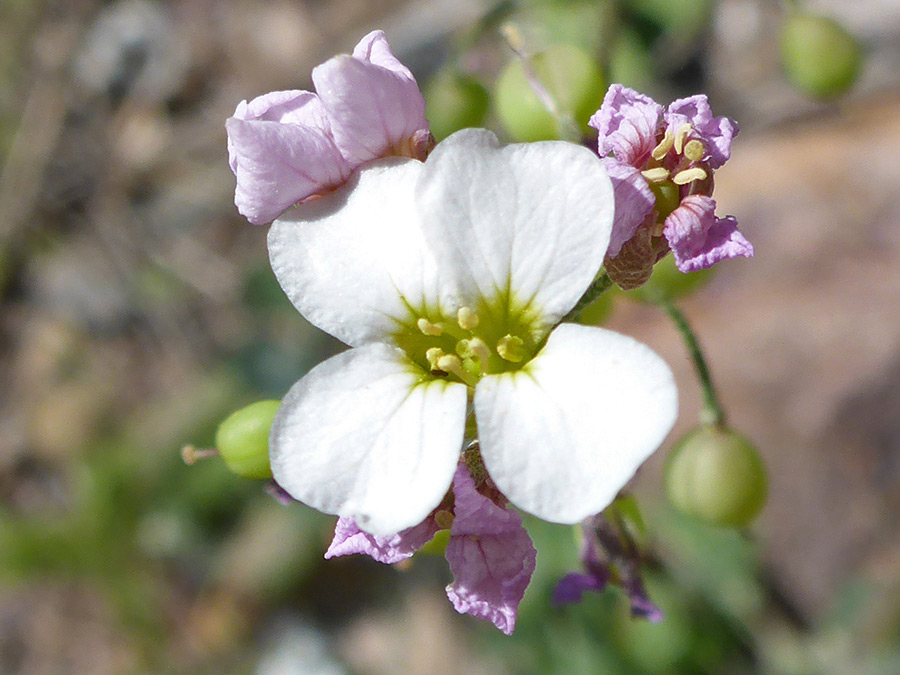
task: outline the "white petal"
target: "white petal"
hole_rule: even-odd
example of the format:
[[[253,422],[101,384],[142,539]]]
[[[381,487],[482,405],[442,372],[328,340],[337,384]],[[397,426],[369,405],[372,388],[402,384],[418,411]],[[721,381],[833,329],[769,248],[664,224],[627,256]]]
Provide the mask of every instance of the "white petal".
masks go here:
[[[397,328],[397,320],[409,320],[409,305],[419,310],[424,304],[436,310],[441,303],[436,264],[425,244],[413,203],[413,189],[423,166],[421,162],[404,158],[377,160],[361,170],[335,192],[302,204],[286,212],[272,224],[268,237],[269,256],[277,279],[296,308],[313,324],[352,346],[383,338]]]
[[[677,414],[677,391],[668,365],[646,346],[630,338],[602,329],[563,323],[551,333],[542,351],[520,371],[484,377],[477,386],[474,401],[482,455],[489,474],[513,504],[543,519],[554,522],[575,523],[604,509],[670,431]]]
[[[614,215],[614,199],[610,181],[598,157],[586,148],[566,142],[541,142],[500,147],[495,135],[485,130],[469,129],[454,134],[438,145],[427,160],[416,192],[426,236],[440,261],[446,260],[455,271],[464,300],[471,303],[481,296],[489,301],[511,292],[518,302],[528,303],[542,315],[545,329],[554,324],[571,309],[598,272],[607,249]]]
[[[270,435],[270,456],[274,478],[292,497],[326,513],[353,518],[361,528],[374,535],[391,535],[421,522],[442,499],[450,485],[462,446],[465,418],[466,386],[442,381],[425,381],[398,350],[383,344],[371,344],[345,351],[314,368],[287,393],[275,418]]]

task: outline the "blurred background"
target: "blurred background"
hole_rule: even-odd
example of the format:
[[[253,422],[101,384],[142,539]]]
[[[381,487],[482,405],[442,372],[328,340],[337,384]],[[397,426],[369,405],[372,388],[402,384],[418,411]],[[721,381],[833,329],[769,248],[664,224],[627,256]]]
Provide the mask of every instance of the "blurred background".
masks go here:
[[[274,0],[0,0],[0,673],[625,673],[900,673],[900,7],[896,0],[811,0],[801,6],[769,0]],[[582,125],[599,104],[608,82],[625,82],[662,100],[708,92],[716,114],[735,117],[742,127],[730,163],[716,175],[719,214],[733,213],[756,248],[756,259],[725,262],[681,303],[704,345],[732,425],[757,443],[769,469],[770,499],[759,520],[745,533],[711,527],[674,513],[662,493],[662,465],[672,441],[696,424],[700,398],[685,347],[660,311],[620,292],[590,317],[648,343],[673,365],[682,395],[680,425],[634,482],[648,521],[648,587],[668,618],[656,626],[629,619],[626,599],[614,591],[588,597],[580,606],[555,608],[548,601],[556,578],[577,565],[572,529],[527,521],[539,553],[538,568],[510,639],[485,622],[455,615],[443,592],[450,575],[442,556],[420,556],[402,571],[363,559],[322,560],[334,521],[303,506],[281,507],[254,482],[233,476],[216,457],[185,466],[181,445],[210,446],[218,423],[233,410],[259,398],[279,398],[307,369],[342,347],[305,323],[283,296],[267,265],[264,227],[249,226],[232,206],[234,180],[226,160],[224,122],[238,102],[276,89],[309,88],[310,68],[380,27],[425,89],[432,129],[439,138],[462,126],[485,125],[512,140],[540,126],[517,120],[531,91],[518,83],[506,25],[527,53],[563,54],[547,85]],[[836,19],[823,29],[796,24],[791,7]],[[803,50],[824,40],[826,53]]]

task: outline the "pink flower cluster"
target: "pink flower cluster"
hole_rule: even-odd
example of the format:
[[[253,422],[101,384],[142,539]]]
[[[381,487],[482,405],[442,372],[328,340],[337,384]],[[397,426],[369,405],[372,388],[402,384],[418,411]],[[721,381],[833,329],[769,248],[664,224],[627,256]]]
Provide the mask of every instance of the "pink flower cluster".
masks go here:
[[[342,185],[361,164],[379,157],[398,154],[423,160],[434,143],[424,116],[425,104],[412,73],[394,57],[383,32],[374,30],[360,41],[351,55],[336,56],[313,70],[312,77],[317,93],[298,90],[273,92],[239,104],[233,116],[226,121],[229,163],[237,179],[235,202],[239,212],[255,225],[269,223],[293,204]]]
[[[410,557],[431,540],[438,531],[449,528],[450,536],[445,555],[455,578],[445,590],[455,609],[490,621],[507,635],[513,633],[519,604],[530,581],[536,563],[536,551],[519,515],[505,506],[505,500],[486,478],[477,485],[465,463],[461,462],[456,471],[448,504],[440,506],[420,524],[389,537],[374,536],[359,529],[352,518],[340,518],[336,527],[334,539],[325,556],[329,558],[353,554],[365,554],[382,563],[392,564]]]
[[[642,285],[649,277],[654,264],[671,249],[679,271],[688,272],[711,267],[720,260],[736,257],[753,257],[753,247],[740,232],[733,217],[715,217],[716,202],[712,199],[713,172],[729,160],[732,140],[738,133],[738,125],[727,117],[713,117],[706,95],[698,95],[675,101],[665,109],[650,98],[624,86],[615,84],[610,87],[600,108],[590,120],[590,125],[599,131],[598,151],[613,182],[616,200],[616,214],[605,266],[610,277],[625,289]]]

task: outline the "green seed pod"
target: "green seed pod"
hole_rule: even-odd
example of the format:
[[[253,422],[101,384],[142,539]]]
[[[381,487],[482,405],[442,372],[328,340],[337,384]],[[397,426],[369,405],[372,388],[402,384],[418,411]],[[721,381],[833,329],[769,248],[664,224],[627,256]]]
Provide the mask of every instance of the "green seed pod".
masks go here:
[[[553,99],[562,114],[570,114],[582,133],[588,133],[587,122],[602,102],[605,92],[605,79],[599,65],[584,51],[574,45],[558,44],[531,58],[531,66],[537,79]],[[514,140],[522,142],[558,139],[561,135],[558,121],[548,110],[535,91],[521,60],[512,60],[499,76],[494,89],[495,105],[503,126]]]
[[[268,436],[274,417],[280,405],[279,400],[266,400],[251,404],[233,413],[219,425],[215,439],[216,446],[230,471],[245,478],[256,479],[266,479],[272,476],[269,461]]]
[[[436,74],[428,83],[424,92],[426,103],[426,117],[429,122],[430,130],[437,140],[441,140],[456,131],[465,128],[483,126],[489,105],[489,93],[475,78],[455,70],[445,69]]]
[[[680,440],[668,458],[665,471],[665,486],[670,501],[680,510],[714,524],[741,527],[750,523],[764,506],[768,492],[766,471],[758,451],[747,439],[733,431],[713,426],[702,426],[690,432]]]
[[[815,98],[824,99],[834,98],[845,93],[856,80],[861,70],[862,56],[860,48],[854,37],[840,24],[827,17],[802,13],[790,13],[782,25],[780,44],[782,64],[787,76],[798,89]]]

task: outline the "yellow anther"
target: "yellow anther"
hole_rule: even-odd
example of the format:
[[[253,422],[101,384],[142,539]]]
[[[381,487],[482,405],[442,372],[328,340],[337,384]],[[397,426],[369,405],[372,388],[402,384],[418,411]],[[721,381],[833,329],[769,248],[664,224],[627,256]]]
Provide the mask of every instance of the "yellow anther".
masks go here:
[[[692,128],[691,123],[683,123],[676,132],[674,140],[674,148],[677,154],[682,154],[684,147],[685,141]]]
[[[510,335],[506,335],[497,342],[497,352],[500,357],[508,362],[515,363],[521,362],[525,357],[524,343],[522,339],[517,336]]]
[[[705,170],[699,167],[695,167],[693,168],[684,170],[673,176],[672,181],[677,185],[685,185],[695,180],[703,180],[708,176]]]
[[[486,343],[481,338],[475,337],[473,338],[460,340],[456,345],[456,352],[463,360],[464,368],[467,361],[477,360],[477,368],[466,368],[474,374],[479,375],[483,374],[485,368],[490,355],[490,351]]]
[[[444,351],[438,347],[432,347],[427,350],[425,354],[426,359],[428,362],[431,370],[439,370],[438,361],[445,355]]]
[[[683,153],[686,158],[694,162],[700,161],[705,154],[706,150],[702,142],[696,139],[692,139],[685,144]]]
[[[669,171],[663,167],[657,167],[652,169],[648,169],[641,172],[647,181],[656,183],[665,181],[669,175]]]
[[[474,375],[466,371],[461,360],[457,355],[451,354],[446,354],[437,359],[437,368],[442,371],[452,374],[459,378],[461,381],[470,386],[476,386],[478,379]]]
[[[454,513],[444,509],[435,511],[434,516],[434,520],[440,529],[450,529],[455,519]]]
[[[464,330],[468,331],[472,330],[478,326],[480,321],[479,317],[476,311],[469,307],[463,306],[458,309],[457,316],[458,325]]]
[[[479,359],[483,368],[486,364],[491,354],[489,347],[481,338],[475,337],[468,341],[469,350]]]
[[[439,336],[443,334],[443,328],[440,324],[431,322],[424,317],[417,320],[417,327],[424,335],[431,336]]]
[[[672,148],[674,144],[674,136],[671,131],[667,129],[665,133],[664,137],[651,153],[651,156],[656,160],[662,160]]]

